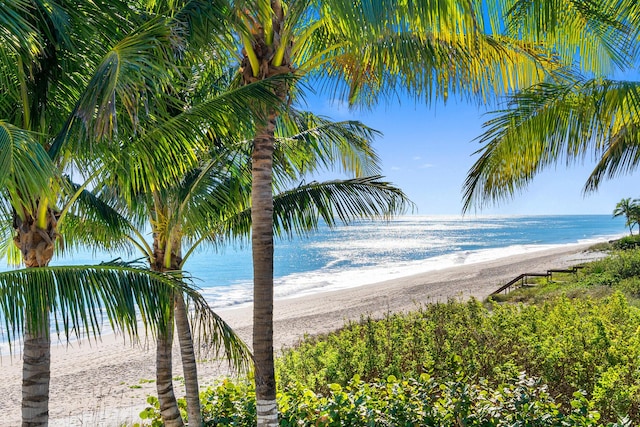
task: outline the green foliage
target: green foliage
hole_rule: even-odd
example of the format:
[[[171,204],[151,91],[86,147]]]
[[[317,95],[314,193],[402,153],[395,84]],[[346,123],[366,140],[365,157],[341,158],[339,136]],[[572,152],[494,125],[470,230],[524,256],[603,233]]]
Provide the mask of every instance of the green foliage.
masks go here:
[[[453,381],[439,382],[425,373],[416,379],[411,378],[404,380],[391,376],[382,381],[365,382],[357,375],[345,385],[329,384],[327,393],[318,393],[300,384],[290,385],[276,395],[280,412],[279,426],[283,427],[306,426],[336,427],[341,426],[431,426],[457,425],[474,426],[598,426],[600,416],[582,392],[575,392],[570,400],[570,407],[565,413],[551,396],[546,386],[540,380],[521,374],[493,388],[485,380],[474,384],[473,379],[460,375]],[[201,395],[206,426],[226,426],[249,427],[255,425],[255,393],[252,382],[247,381],[233,382],[225,380],[218,385],[209,389]],[[160,420],[157,398],[150,398],[149,403],[153,406],[140,413],[146,425],[159,426]]]
[[[637,249],[640,245],[640,235],[628,235],[630,236],[625,236],[614,242],[613,246],[615,249],[622,250]]]
[[[605,420],[614,421],[620,413],[637,418],[640,414],[640,310],[630,306],[622,294],[617,293],[603,301],[558,299],[540,306],[493,305],[491,313],[477,302],[438,304],[405,316],[391,315],[379,321],[367,320],[349,325],[340,332],[305,342],[299,348],[287,351],[278,362],[281,383],[285,388],[300,383],[323,394],[332,392],[326,385],[335,383],[345,387],[354,376],[359,375],[364,381],[375,382],[387,377],[418,378],[425,373],[443,382],[456,381],[462,371],[475,386],[484,381],[495,387],[510,380],[520,372],[541,378],[548,386],[548,393],[556,399],[565,413],[571,408],[571,396],[582,389]]]
[[[282,426],[430,426],[453,425],[478,426],[631,426],[631,420],[640,420],[640,309],[630,305],[621,293],[617,292],[602,300],[558,298],[540,305],[489,305],[488,309],[478,302],[436,304],[406,315],[390,315],[380,320],[365,319],[348,325],[341,331],[308,340],[295,349],[289,350],[277,361],[280,389],[277,396]],[[255,390],[252,381],[225,381],[201,394],[204,417],[208,426],[255,426]],[[151,406],[140,416],[152,425],[160,419],[157,401],[150,400]]]
[[[255,390],[253,382],[245,381],[233,382],[226,379],[219,384],[206,390],[200,394],[201,407],[206,426],[255,426],[256,412]],[[151,396],[147,398],[148,406],[139,414],[144,426],[158,427],[164,425],[160,413],[160,403],[157,397]],[[182,398],[177,401],[183,419],[187,421],[186,400]]]
[[[146,407],[138,416],[143,420],[142,424],[137,423],[132,426],[134,427],[148,426],[153,427],[162,427],[164,424],[160,415],[160,406],[158,398],[154,396],[150,396],[147,398],[147,402],[150,406]],[[180,407],[184,409],[184,399],[180,399],[178,403]],[[182,415],[184,415],[184,410],[181,410]]]
[[[586,274],[604,274],[616,280],[614,284],[616,284],[622,279],[636,277],[640,277],[640,250],[627,250],[625,251],[619,251],[606,258],[589,264],[585,269]]]
[[[471,385],[469,378],[461,377],[454,381],[440,383],[424,373],[417,379],[400,380],[392,376],[381,382],[365,383],[357,375],[344,388],[338,384],[331,384],[329,394],[321,395],[300,387],[279,393],[279,402],[281,412],[280,426],[292,427],[297,426],[433,426],[454,425],[477,426],[550,426],[565,425],[596,426],[600,414],[589,409],[587,400],[578,392],[573,400],[573,408],[567,416],[559,410],[559,406],[549,395],[545,386],[535,379],[527,378],[524,374],[494,389],[485,382]]]
[[[431,305],[409,314],[392,314],[380,320],[364,319],[349,324],[339,332],[309,339],[276,360],[280,387],[278,398],[282,426],[411,426],[416,425],[521,426],[632,426],[640,420],[640,311],[624,295],[640,297],[640,250],[618,251],[606,259],[590,263],[576,275],[561,277],[562,283],[545,283],[526,289],[530,299],[542,301],[537,305],[482,303],[475,301]],[[225,381],[201,395],[207,425],[245,426],[255,424],[255,391],[251,383]],[[160,420],[157,406],[143,413],[148,421]]]
[[[206,426],[255,426],[256,412],[255,390],[253,382],[242,382],[234,383],[225,379],[221,384],[208,390],[201,394],[201,398],[203,414]]]
[[[629,250],[617,250],[607,257],[587,264],[579,271],[578,275],[567,275],[563,277],[554,275],[554,282],[542,283],[532,287],[519,289],[508,294],[494,295],[491,300],[497,302],[527,302],[539,304],[564,295],[573,298],[584,298],[589,297],[597,299],[606,297],[617,291],[624,293],[631,301],[640,297],[640,249],[635,249],[623,242],[622,246],[629,246]],[[640,241],[639,236],[630,236],[619,241]],[[561,282],[555,281],[558,276]]]

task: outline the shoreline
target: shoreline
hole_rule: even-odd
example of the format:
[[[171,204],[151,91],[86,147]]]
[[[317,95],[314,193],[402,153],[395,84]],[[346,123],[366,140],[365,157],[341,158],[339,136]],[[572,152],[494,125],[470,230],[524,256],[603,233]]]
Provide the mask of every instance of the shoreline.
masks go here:
[[[483,299],[505,282],[524,272],[541,272],[551,268],[564,268],[601,257],[601,254],[583,252],[594,243],[576,244],[528,252],[486,261],[449,267],[362,286],[333,290],[277,299],[274,305],[274,335],[276,351],[294,345],[306,336],[327,333],[343,326],[347,321],[359,319],[363,316],[381,317],[388,313],[407,312],[429,303],[443,302],[453,298],[463,300],[473,297]],[[52,347],[52,371],[50,395],[50,426],[118,426],[138,420],[138,414],[146,405],[146,397],[155,394],[155,343],[142,337],[143,343],[134,347],[120,335],[104,335],[99,342],[80,341]],[[3,355],[0,359],[0,393],[4,398],[0,402],[3,417],[0,426],[18,425],[20,421],[20,392],[22,363],[18,356]],[[251,343],[251,305],[240,307],[217,309],[218,314],[229,323],[245,342]],[[229,373],[223,360],[199,363],[200,386],[205,388]],[[174,349],[174,378],[182,373],[177,345]],[[178,381],[174,381],[177,397],[185,395]]]

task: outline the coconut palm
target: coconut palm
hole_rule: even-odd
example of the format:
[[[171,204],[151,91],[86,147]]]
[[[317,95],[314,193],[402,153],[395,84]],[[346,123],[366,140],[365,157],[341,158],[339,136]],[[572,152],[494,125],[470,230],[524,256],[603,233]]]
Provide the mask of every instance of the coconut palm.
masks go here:
[[[613,212],[613,217],[625,216],[626,222],[626,226],[628,226],[631,234],[633,235],[633,226],[638,224],[640,208],[638,204],[640,200],[636,199],[627,198],[623,198],[620,202],[617,203],[615,208]]]
[[[528,19],[528,11],[541,2],[513,1],[496,2],[426,1],[366,1],[257,0],[231,2],[230,27],[236,31],[242,44],[242,80],[247,83],[282,74],[292,73],[310,78],[317,77],[322,88],[330,88],[332,95],[346,99],[351,103],[373,104],[379,99],[407,89],[414,97],[447,99],[450,94],[468,95],[484,99],[541,81],[563,66],[573,62],[576,48],[585,53],[584,63],[597,70],[610,61],[600,61],[604,56],[618,62],[626,60],[618,48],[626,34],[610,16],[613,7],[599,7],[579,1],[544,2],[548,7],[533,12],[534,19]],[[273,238],[272,159],[277,111],[267,111],[265,120],[256,127],[252,158],[253,173],[252,184],[252,245],[254,268],[254,349],[258,426],[277,424],[273,360],[272,314],[273,286]],[[285,100],[290,99],[292,86],[283,83],[274,89],[275,94]],[[550,40],[553,45],[553,52],[538,49]],[[562,6],[562,22],[554,6]]]
[[[3,95],[0,101],[0,171],[1,249],[10,251],[12,241],[19,250],[19,259],[28,268],[45,268],[61,245],[64,224],[79,225],[87,232],[88,217],[78,221],[78,201],[90,199],[84,190],[91,179],[79,187],[70,184],[61,171],[92,177],[108,163],[99,158],[113,159],[119,155],[119,135],[133,135],[149,109],[148,103],[156,94],[168,91],[175,53],[181,42],[172,20],[159,16],[151,19],[129,2],[42,2],[35,0],[0,4],[0,86]],[[23,318],[12,312],[6,316],[12,327],[24,332],[23,424],[28,425],[47,425],[48,407],[50,345],[49,316],[63,307],[65,327],[68,315],[72,320],[71,325],[83,325],[97,333],[100,328],[85,311],[97,310],[101,300],[119,316],[131,316],[131,304],[119,310],[113,303],[137,301],[126,297],[125,281],[105,271],[109,266],[99,268],[65,270],[67,279],[62,280],[57,270],[12,274],[7,281],[22,278],[24,297],[15,292],[17,302],[23,301],[26,308]],[[169,134],[163,137],[155,136],[153,145],[142,137],[127,165],[134,170],[157,169],[153,180],[136,183],[142,188],[159,185],[189,169],[195,157],[191,149],[178,151],[182,138]],[[138,298],[140,303],[163,308],[162,298],[153,300],[151,283],[148,277],[146,292]],[[246,107],[242,111],[226,104],[224,114],[250,121]],[[100,290],[91,286],[102,274],[114,286]],[[166,324],[166,319],[140,309],[149,315],[147,321]],[[66,228],[65,241],[70,248],[74,245],[72,228]],[[39,296],[40,288],[48,278],[48,299]],[[76,275],[79,288],[68,287],[71,273]],[[135,334],[138,330],[122,322],[127,333]],[[93,241],[98,234],[85,234],[83,241]],[[65,294],[61,286],[79,291]],[[199,126],[195,116],[190,131]],[[143,278],[131,274],[139,282]],[[162,110],[155,108],[155,116]]]
[[[204,243],[219,245],[225,240],[248,237],[250,228],[249,214],[250,174],[250,144],[246,142],[226,148],[219,142],[210,150],[212,157],[190,172],[173,187],[129,197],[123,195],[123,186],[104,187],[101,196],[113,201],[113,196],[134,202],[128,205],[139,219],[147,215],[153,236],[153,245],[147,244],[140,231],[129,237],[151,263],[151,269],[158,271],[182,271],[190,255]],[[347,170],[376,171],[376,157],[370,146],[373,131],[357,122],[334,122],[306,113],[293,114],[278,121],[276,161],[276,188],[283,188],[304,173],[341,161]],[[305,232],[316,226],[321,216],[331,226],[337,218],[344,222],[360,217],[383,217],[402,211],[406,206],[406,199],[402,192],[375,177],[297,185],[294,190],[284,191],[276,199],[277,233]],[[201,425],[197,371],[186,307],[180,296],[176,295],[174,316],[180,344],[187,396],[187,407],[190,425]],[[171,368],[172,331],[164,331],[158,338],[157,365],[157,384],[161,413],[165,425],[183,425],[173,390]],[[139,230],[145,227],[144,223],[132,224],[131,230]],[[182,120],[179,114],[173,119]],[[189,249],[183,254],[183,246]]]

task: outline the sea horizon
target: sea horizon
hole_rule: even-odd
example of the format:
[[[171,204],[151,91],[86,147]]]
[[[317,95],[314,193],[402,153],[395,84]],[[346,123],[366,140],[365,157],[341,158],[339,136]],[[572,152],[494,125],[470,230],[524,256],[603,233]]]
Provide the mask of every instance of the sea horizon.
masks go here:
[[[360,220],[331,229],[324,224],[304,237],[277,238],[275,242],[274,267],[275,298],[285,298],[364,285],[459,265],[471,264],[559,246],[615,239],[628,234],[623,218],[613,218],[609,215],[476,215],[463,217],[459,215],[406,215],[387,220]],[[224,308],[249,304],[252,299],[252,271],[250,243],[246,240],[217,249],[209,248],[197,250],[185,264],[185,270],[213,308]],[[51,265],[90,265],[118,258],[133,260],[139,258],[139,253],[111,253],[87,251],[78,251],[54,258]]]
[[[274,299],[282,299],[368,285],[446,268],[496,260],[509,256],[536,252],[542,250],[612,240],[629,234],[622,218],[613,218],[609,215],[487,215],[461,218],[451,215],[407,215],[384,221],[359,221],[331,229],[323,224],[305,237],[280,238],[275,241],[274,266]],[[247,240],[243,245],[235,244],[217,251],[210,248],[195,253],[186,263],[185,270],[192,277],[192,281],[213,309],[220,310],[246,306],[252,302],[252,270],[250,246]],[[78,251],[54,259],[50,265],[90,265],[118,258],[133,260],[140,257],[137,253],[126,254],[85,251]],[[0,354],[7,354],[7,344],[0,333]],[[108,333],[110,328],[106,327],[103,333]]]

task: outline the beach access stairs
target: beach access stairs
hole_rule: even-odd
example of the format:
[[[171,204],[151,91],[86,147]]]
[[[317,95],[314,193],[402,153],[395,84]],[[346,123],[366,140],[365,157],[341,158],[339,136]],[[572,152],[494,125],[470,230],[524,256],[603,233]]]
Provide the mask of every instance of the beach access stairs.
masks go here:
[[[570,269],[550,269],[545,273],[525,273],[521,274],[498,289],[490,294],[490,296],[499,294],[504,292],[505,294],[509,292],[514,289],[530,285],[528,281],[529,278],[545,277],[549,280],[553,280],[553,273],[571,273],[575,274],[583,267],[579,266],[575,266]]]

